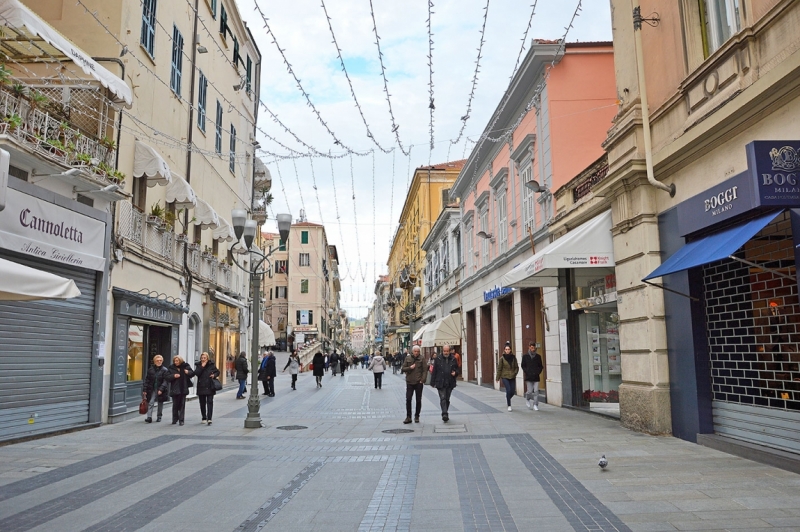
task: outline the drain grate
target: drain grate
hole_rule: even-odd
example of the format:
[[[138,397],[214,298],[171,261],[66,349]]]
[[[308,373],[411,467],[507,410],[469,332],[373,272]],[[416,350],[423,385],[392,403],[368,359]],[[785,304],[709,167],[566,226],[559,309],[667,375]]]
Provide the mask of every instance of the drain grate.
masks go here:
[[[382,433],[393,434],[401,434],[412,433],[415,431],[411,429],[390,429],[388,430],[383,430]]]
[[[275,427],[279,430],[285,430],[289,431],[294,430],[303,430],[309,428],[305,426],[295,425],[290,425],[288,426],[281,426]]]

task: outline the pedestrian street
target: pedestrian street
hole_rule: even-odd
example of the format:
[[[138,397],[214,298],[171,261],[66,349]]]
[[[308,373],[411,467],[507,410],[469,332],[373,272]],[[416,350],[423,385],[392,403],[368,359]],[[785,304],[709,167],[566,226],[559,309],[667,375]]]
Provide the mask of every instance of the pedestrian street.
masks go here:
[[[434,530],[438,531],[731,530],[800,530],[800,476],[667,436],[656,437],[626,430],[616,420],[541,403],[539,412],[527,409],[521,397],[513,398],[513,412],[506,411],[504,393],[462,382],[453,392],[449,424],[442,423],[436,391],[425,386],[420,423],[405,425],[405,380],[387,371],[380,390],[374,388],[372,372],[354,368],[340,377],[327,373],[319,390],[309,371],[300,375],[296,391],[290,391],[290,376],[279,371],[274,399],[261,396],[262,429],[244,430],[247,401],[236,401],[233,388],[217,394],[213,427],[201,424],[197,400],[187,403],[186,426],[144,422],[144,416],[120,423],[0,447],[0,531],[115,531],[122,530],[219,531],[294,530],[311,531]],[[596,465],[602,454],[610,461],[605,471]]]

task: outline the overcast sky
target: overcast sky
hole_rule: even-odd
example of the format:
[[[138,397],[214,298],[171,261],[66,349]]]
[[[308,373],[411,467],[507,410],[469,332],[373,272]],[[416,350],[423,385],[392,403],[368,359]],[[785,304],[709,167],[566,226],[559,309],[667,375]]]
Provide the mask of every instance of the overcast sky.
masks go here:
[[[344,153],[311,111],[268,33],[253,1],[258,1],[284,53],[323,119],[341,142],[357,151],[376,150],[374,154],[352,157],[353,176],[349,157],[333,160],[321,157],[277,161],[262,153],[273,176],[273,213],[290,212],[296,219],[304,207],[308,221],[325,224],[328,240],[338,248],[342,281],[342,304],[354,318],[364,316],[372,299],[376,276],[387,272],[386,261],[413,167],[465,158],[477,139],[503,94],[513,70],[530,15],[532,0],[490,0],[481,65],[471,112],[463,138],[457,145],[449,142],[458,135],[467,106],[484,16],[485,0],[434,0],[433,17],[434,150],[430,151],[427,2],[423,0],[372,0],[393,109],[401,141],[411,157],[401,154],[393,135],[370,13],[370,0],[324,0],[356,95],[376,140],[385,148],[396,147],[392,154],[381,153],[368,138],[339,62],[320,0],[293,0],[287,3],[262,0],[238,0],[239,7],[256,39],[262,54],[261,98],[300,139],[321,152]],[[539,0],[525,49],[532,38],[556,39],[562,37],[578,0]],[[611,40],[609,0],[584,0],[582,10],[567,38],[568,42]],[[259,119],[260,128],[293,150],[308,152],[261,108]],[[261,146],[272,153],[287,154],[287,150],[259,133]],[[275,230],[274,222],[268,221],[265,230]]]

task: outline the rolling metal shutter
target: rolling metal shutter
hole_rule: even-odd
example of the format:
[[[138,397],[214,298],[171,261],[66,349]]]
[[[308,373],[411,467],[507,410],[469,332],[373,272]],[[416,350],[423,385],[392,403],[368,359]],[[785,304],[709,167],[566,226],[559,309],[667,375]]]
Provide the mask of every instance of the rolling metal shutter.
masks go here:
[[[0,257],[31,267],[73,279],[82,293],[80,297],[62,301],[58,300],[11,302],[0,302],[0,413],[0,440],[15,438],[74,427],[88,422],[93,328],[95,309],[95,272],[0,251]]]

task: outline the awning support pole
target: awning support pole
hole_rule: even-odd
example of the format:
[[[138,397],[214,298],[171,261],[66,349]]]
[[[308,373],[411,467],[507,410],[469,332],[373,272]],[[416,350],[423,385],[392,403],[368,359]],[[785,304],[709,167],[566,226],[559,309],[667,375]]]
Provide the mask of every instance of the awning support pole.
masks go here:
[[[668,288],[667,288],[660,284],[650,282],[646,280],[641,281],[651,286],[656,287],[669,292],[688,298],[693,301],[700,301],[699,298]]]
[[[793,281],[797,280],[793,276],[783,273],[777,270],[765,267],[753,262],[731,255],[728,258],[742,263],[752,267],[758,268],[762,270]]]

